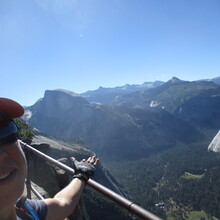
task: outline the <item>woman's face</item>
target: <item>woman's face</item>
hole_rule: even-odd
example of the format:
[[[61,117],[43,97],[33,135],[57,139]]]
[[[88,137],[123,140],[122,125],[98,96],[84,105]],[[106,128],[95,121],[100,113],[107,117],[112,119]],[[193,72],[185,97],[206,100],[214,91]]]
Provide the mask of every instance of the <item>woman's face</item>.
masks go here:
[[[27,173],[27,169],[25,157],[21,149],[20,145],[17,140],[16,142],[11,143],[2,145],[0,145],[0,202],[1,206],[4,205],[8,205],[12,204],[20,197],[23,192],[24,188],[24,183]]]

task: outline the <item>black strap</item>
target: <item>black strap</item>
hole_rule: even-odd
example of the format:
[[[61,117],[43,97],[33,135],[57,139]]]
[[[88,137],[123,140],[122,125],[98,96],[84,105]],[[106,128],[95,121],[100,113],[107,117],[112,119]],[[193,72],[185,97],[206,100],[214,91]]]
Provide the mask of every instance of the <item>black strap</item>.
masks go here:
[[[88,181],[89,177],[82,173],[78,173],[78,174],[73,175],[73,178],[77,178],[85,182],[86,183]]]
[[[23,205],[24,201],[25,202],[27,198],[26,196],[22,196],[16,203],[16,207],[18,207],[20,209]]]

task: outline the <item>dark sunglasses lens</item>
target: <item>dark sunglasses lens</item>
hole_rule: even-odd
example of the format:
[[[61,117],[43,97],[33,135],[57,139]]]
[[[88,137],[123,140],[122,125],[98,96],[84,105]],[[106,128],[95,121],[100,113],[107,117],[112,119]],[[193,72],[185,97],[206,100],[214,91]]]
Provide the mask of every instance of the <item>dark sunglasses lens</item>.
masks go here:
[[[0,128],[0,145],[5,144],[6,144],[16,141],[18,138],[18,129],[14,121],[11,121],[8,125]]]

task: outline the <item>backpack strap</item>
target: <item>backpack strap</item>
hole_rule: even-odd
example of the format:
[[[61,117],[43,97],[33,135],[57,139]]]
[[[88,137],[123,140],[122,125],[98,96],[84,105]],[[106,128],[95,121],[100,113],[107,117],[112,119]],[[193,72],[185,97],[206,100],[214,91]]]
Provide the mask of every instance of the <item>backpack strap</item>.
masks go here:
[[[30,214],[33,218],[35,220],[40,220],[37,213],[36,212],[31,205],[27,202],[26,201],[27,197],[26,196],[22,196],[21,198],[16,201],[16,206],[18,209],[23,211],[24,212],[28,212],[28,214]]]
[[[15,204],[17,208],[21,209],[23,205],[27,198],[26,196],[23,196],[21,197],[17,200]]]
[[[24,202],[24,207],[29,211],[32,216],[33,216],[34,220],[40,220],[37,213],[36,212],[30,204],[26,202]]]

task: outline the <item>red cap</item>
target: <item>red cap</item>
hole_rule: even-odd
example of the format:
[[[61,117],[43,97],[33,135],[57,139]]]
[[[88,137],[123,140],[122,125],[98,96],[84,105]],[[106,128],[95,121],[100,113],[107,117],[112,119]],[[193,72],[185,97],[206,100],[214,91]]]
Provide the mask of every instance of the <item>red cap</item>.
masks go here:
[[[16,118],[21,117],[24,113],[24,108],[18,103],[10,99],[5,98],[1,98],[0,96],[0,112],[1,112],[9,118]]]

